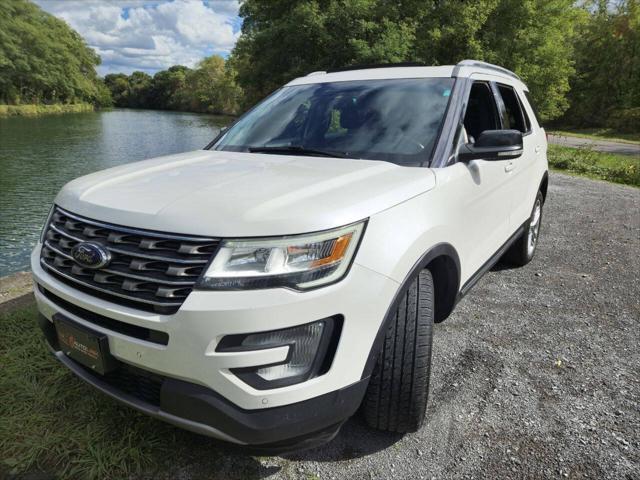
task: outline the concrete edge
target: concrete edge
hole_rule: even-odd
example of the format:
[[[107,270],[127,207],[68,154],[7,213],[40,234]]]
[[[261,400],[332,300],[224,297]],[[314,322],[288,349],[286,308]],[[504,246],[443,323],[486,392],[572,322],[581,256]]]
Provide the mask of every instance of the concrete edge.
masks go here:
[[[30,272],[20,272],[0,278],[0,314],[9,313],[23,307],[25,307],[34,302],[32,287],[32,278]]]

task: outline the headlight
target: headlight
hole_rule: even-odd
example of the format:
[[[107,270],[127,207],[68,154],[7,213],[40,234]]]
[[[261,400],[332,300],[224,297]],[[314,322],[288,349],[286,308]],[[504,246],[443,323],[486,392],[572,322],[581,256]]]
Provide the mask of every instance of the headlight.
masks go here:
[[[364,229],[365,221],[340,228],[318,233],[283,237],[240,240],[224,240],[211,264],[198,284],[200,288],[223,290],[246,289],[257,289],[277,287],[287,287],[302,290],[309,289],[335,282],[343,278],[350,266]]]

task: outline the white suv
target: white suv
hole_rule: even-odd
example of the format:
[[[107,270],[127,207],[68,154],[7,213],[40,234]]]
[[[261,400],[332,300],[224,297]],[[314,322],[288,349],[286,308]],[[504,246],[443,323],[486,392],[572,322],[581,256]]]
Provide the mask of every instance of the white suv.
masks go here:
[[[124,165],[71,181],[59,194],[31,260],[42,329],[55,356],[82,379],[125,404],[183,428],[234,443],[271,451],[305,448],[329,440],[359,408],[371,427],[397,432],[415,431],[422,425],[427,401],[433,323],[441,322],[484,273],[503,256],[516,265],[525,265],[534,255],[547,187],[546,137],[527,98],[527,88],[513,72],[485,63],[466,60],[455,66],[393,66],[314,73],[295,79],[253,108],[203,150]]]

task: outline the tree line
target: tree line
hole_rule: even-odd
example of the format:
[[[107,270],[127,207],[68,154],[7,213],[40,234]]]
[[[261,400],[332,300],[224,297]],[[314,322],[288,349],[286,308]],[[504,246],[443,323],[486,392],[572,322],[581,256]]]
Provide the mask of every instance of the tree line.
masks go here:
[[[177,65],[151,76],[143,72],[108,75],[102,80],[94,72],[100,59],[69,26],[25,0],[3,0],[0,4],[0,104],[87,101],[99,106],[169,109],[215,113],[238,114],[292,78],[311,72],[352,65],[414,61],[430,65],[453,64],[464,58],[483,60],[512,69],[527,83],[542,119],[573,127],[610,126],[625,131],[640,131],[640,0],[406,0],[397,3],[384,0],[244,0],[241,5],[242,35],[228,59],[215,56],[205,58],[194,68]]]
[[[157,72],[153,77],[141,71],[137,71],[128,76],[122,73],[105,75],[104,82],[110,91],[114,105],[120,107],[175,110],[232,115],[238,113],[240,99],[242,92],[235,80],[236,72],[222,57],[215,55],[204,59],[193,69],[179,65]]]
[[[433,65],[454,64],[465,58],[483,60],[509,68],[519,75],[529,87],[540,114],[545,121],[556,120],[569,126],[611,126],[640,132],[640,0],[473,0],[405,0],[399,3],[380,0],[343,1],[339,0],[316,0],[305,2],[286,0],[246,0],[241,4],[242,34],[230,59],[237,71],[237,79],[244,92],[244,106],[249,105],[290,79],[315,70],[325,70],[346,65],[412,61]]]

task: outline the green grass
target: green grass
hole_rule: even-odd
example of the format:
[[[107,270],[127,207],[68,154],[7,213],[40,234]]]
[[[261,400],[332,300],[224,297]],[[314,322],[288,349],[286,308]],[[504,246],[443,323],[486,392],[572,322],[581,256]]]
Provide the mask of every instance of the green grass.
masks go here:
[[[0,118],[4,117],[21,116],[36,116],[54,114],[56,114],[90,112],[94,111],[94,106],[87,103],[77,103],[75,104],[57,104],[47,105],[43,104],[13,105],[0,105]]]
[[[586,148],[572,148],[549,144],[548,155],[549,164],[552,168],[590,177],[629,185],[640,186],[640,157],[599,152]]]
[[[31,306],[9,314],[0,314],[0,478],[27,473],[43,472],[57,478],[66,479],[173,478],[188,469],[195,478],[261,478],[264,474],[260,463],[241,452],[222,450],[210,439],[181,430],[120,405],[78,379],[53,358],[46,347],[40,331],[36,324],[36,308]]]
[[[628,133],[618,132],[609,128],[593,128],[591,129],[559,130],[551,130],[547,133],[554,135],[571,136],[596,140],[603,140],[635,144],[640,144],[640,132],[632,133]]]

